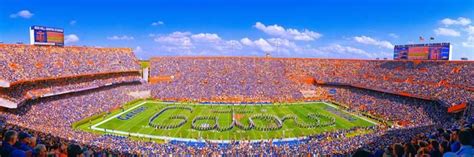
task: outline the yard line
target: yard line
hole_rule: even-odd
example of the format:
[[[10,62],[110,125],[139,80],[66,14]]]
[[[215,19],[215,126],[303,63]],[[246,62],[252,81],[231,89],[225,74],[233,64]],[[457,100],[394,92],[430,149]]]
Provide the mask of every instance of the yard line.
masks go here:
[[[124,114],[136,108],[141,106],[146,103],[148,103],[148,101],[144,101],[137,105],[128,109],[127,110],[120,113],[111,117],[107,118],[107,119],[96,124],[92,126],[91,125],[91,129],[97,130],[98,129],[94,129],[97,128],[97,126],[101,125],[109,121],[122,115],[123,114]]]

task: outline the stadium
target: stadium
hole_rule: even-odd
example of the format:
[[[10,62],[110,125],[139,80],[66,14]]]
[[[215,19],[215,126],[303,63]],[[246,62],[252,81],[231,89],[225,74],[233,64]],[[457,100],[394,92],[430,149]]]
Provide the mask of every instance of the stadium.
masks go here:
[[[30,44],[16,43],[0,43],[0,120],[2,139],[1,156],[163,156],[167,155],[190,156],[398,156],[441,156],[465,150],[474,142],[474,61],[452,59],[452,43],[403,44],[394,46],[393,59],[350,59],[315,57],[274,57],[268,54],[257,56],[213,56],[153,55],[149,60],[138,59],[136,49],[116,47],[71,46],[65,45],[64,29],[34,25],[30,27]]]
[[[150,60],[148,83],[142,79],[140,63],[130,49],[111,48],[59,47],[2,44],[0,48],[2,53],[2,105],[7,108],[1,114],[6,127],[23,130],[57,140],[75,141],[88,146],[92,149],[108,150],[114,153],[164,153],[174,153],[178,150],[191,154],[198,153],[245,153],[260,154],[268,150],[260,148],[276,149],[274,153],[343,154],[351,153],[360,147],[375,149],[386,144],[407,140],[424,131],[451,124],[446,122],[471,115],[470,105],[474,99],[473,90],[468,84],[473,84],[472,75],[474,64],[469,61],[424,61],[315,59],[309,58],[233,57],[157,57]],[[451,116],[452,103],[464,106],[463,112]],[[323,146],[307,150],[307,146],[327,145]],[[147,143],[151,147],[143,147],[140,143]],[[341,147],[348,147],[349,143],[352,147],[335,151]],[[56,60],[44,60],[51,57]],[[343,135],[344,138],[334,138]]]

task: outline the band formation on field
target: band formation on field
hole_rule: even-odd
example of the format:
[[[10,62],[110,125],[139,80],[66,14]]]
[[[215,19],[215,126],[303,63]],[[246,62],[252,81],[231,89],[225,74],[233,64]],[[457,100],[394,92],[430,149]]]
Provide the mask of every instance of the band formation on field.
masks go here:
[[[285,104],[211,104],[177,103],[164,102],[145,100],[147,101],[139,101],[120,109],[89,120],[78,127],[83,130],[100,133],[107,133],[125,136],[140,137],[144,139],[154,139],[169,140],[173,139],[192,140],[264,140],[275,139],[296,138],[320,134],[325,132],[369,127],[378,124],[369,119],[343,110],[334,105],[324,102],[309,102]]]

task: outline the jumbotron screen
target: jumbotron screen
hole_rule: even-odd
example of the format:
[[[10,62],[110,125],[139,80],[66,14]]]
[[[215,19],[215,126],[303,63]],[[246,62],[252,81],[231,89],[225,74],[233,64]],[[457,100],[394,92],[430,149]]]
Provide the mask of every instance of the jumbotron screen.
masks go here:
[[[30,44],[35,45],[47,45],[64,46],[64,30],[59,28],[48,27],[40,26],[31,26],[30,29]]]
[[[428,44],[423,44],[401,45],[395,45],[394,50],[394,60],[450,60],[451,58],[451,47],[450,43],[432,43]]]

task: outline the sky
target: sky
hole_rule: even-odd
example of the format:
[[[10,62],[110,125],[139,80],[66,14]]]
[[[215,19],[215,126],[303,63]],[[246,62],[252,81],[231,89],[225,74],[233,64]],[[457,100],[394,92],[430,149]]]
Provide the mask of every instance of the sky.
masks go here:
[[[65,45],[108,47],[125,47],[132,48],[139,59],[147,59],[153,56],[263,56],[267,54],[277,57],[358,58],[362,59],[393,58],[393,45],[438,42],[451,42],[454,60],[463,57],[474,59],[474,0],[468,0],[350,0],[304,1],[290,0],[286,1],[272,0],[237,0],[231,1],[203,0],[196,1],[186,0],[153,1],[93,0],[70,1],[32,0],[25,1],[15,0],[0,0],[0,41],[4,43],[29,42],[29,26],[36,25],[63,28],[65,32]],[[425,41],[418,40],[421,35]],[[435,39],[430,41],[430,36]]]

